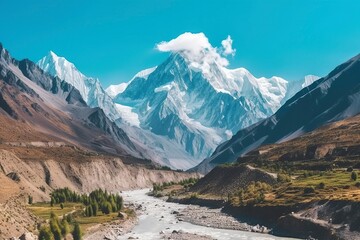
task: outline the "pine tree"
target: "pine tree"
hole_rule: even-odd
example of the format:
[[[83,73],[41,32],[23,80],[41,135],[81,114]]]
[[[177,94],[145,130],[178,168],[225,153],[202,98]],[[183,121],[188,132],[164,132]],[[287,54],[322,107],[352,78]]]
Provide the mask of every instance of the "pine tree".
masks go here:
[[[71,213],[66,215],[66,219],[68,223],[72,223],[73,221],[73,217]]]
[[[358,176],[357,172],[353,171],[351,174],[351,178],[353,181],[357,181]]]
[[[93,216],[93,211],[91,206],[86,207],[88,208],[88,215],[89,217]]]
[[[76,240],[81,240],[82,238],[81,228],[80,227],[78,223],[75,223],[73,233],[72,231],[73,239]]]
[[[62,237],[61,230],[59,226],[58,221],[54,219],[51,219],[50,222],[50,227],[51,231],[54,236],[54,240],[61,240]]]
[[[68,221],[67,222],[66,218],[63,218],[61,222],[61,233],[64,238],[70,231],[70,227]]]
[[[54,240],[54,236],[50,230],[49,228],[44,227],[43,226],[40,230],[38,238],[38,240]]]
[[[107,214],[109,214],[111,212],[112,208],[111,204],[109,202],[105,202],[102,207],[102,209],[101,207],[102,213]]]
[[[28,198],[28,204],[30,204],[30,206],[33,202],[33,197],[29,195]]]
[[[97,216],[98,206],[99,205],[95,202],[93,202],[91,206],[93,211],[93,216]]]

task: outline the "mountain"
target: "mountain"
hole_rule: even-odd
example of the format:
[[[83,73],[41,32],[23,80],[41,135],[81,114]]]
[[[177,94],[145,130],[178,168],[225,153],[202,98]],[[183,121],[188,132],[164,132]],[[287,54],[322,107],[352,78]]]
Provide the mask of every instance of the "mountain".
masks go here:
[[[235,161],[237,158],[262,145],[283,142],[293,139],[324,125],[335,121],[342,120],[360,113],[360,85],[359,81],[360,77],[360,54],[337,67],[325,77],[316,81],[309,86],[304,88],[288,101],[272,116],[238,132],[229,140],[220,145],[211,156],[203,161],[196,169],[203,172],[207,172],[217,165],[223,163]]]
[[[69,62],[65,58],[57,56],[54,52],[50,51],[49,54],[38,61],[37,64],[41,69],[53,76],[55,76],[65,81],[75,87],[80,93],[82,97],[85,101],[89,107],[100,107],[111,120],[114,121],[120,118],[118,113],[114,106],[111,98],[105,91],[102,87],[98,79],[87,77],[78,70],[73,63]]]
[[[155,67],[147,69],[146,69],[139,72],[128,82],[117,84],[119,85],[110,85],[105,91],[107,92],[109,96],[113,98],[117,96],[118,94],[122,93],[133,80],[137,78],[141,78],[146,80],[149,75],[157,68]]]
[[[132,155],[136,157],[142,157],[140,151],[129,138],[123,130],[110,121],[102,110],[98,108],[90,108],[83,99],[81,94],[78,89],[68,83],[46,73],[42,70],[34,63],[27,59],[19,61],[12,58],[6,49],[5,50],[0,43],[0,85],[1,89],[0,98],[0,119],[4,126],[12,126],[9,130],[6,128],[1,128],[8,134],[2,134],[1,138],[3,142],[11,144],[32,144],[31,142],[35,140],[40,142],[45,145],[57,142],[61,145],[80,147],[89,151],[108,153],[116,155]]]
[[[228,69],[215,61],[206,62],[201,60],[195,61],[179,51],[179,53],[172,53],[168,59],[157,67],[140,72],[129,83],[110,87],[106,90],[110,95],[114,96],[118,87],[118,94],[113,98],[120,113],[125,111],[129,113],[125,118],[129,123],[178,145],[178,149],[185,152],[194,163],[209,156],[219,144],[228,139],[236,132],[273,114],[285,101],[303,87],[305,81],[287,81],[279,77],[263,78],[256,78],[247,70],[243,68],[235,69]],[[173,151],[167,151],[166,157],[171,162],[184,160],[170,158]],[[310,77],[305,79],[307,83],[317,80],[316,76]]]
[[[215,60],[207,61],[190,59],[186,54],[180,52],[171,54],[169,58],[159,66],[143,70],[138,73],[128,82],[109,86],[105,91],[101,86],[99,80],[84,75],[71,62],[51,52],[39,61],[38,65],[45,71],[64,80],[77,88],[86,102],[91,107],[100,107],[110,119],[115,122],[117,126],[125,130],[130,139],[143,149],[143,155],[161,164],[176,168],[187,169],[193,167],[213,152],[219,144],[227,140],[236,132],[271,115],[288,99],[304,86],[317,79],[315,76],[306,76],[305,80],[293,81],[287,81],[279,77],[265,78],[256,78],[247,70],[243,68],[235,69],[227,69]]]

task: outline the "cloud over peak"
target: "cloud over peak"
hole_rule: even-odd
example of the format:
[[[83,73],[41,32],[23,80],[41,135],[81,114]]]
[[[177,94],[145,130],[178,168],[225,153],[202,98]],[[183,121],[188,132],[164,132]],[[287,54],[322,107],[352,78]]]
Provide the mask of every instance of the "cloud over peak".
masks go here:
[[[221,42],[222,46],[220,49],[212,46],[207,38],[204,33],[195,33],[185,32],[176,38],[169,41],[165,41],[161,42],[156,45],[156,49],[162,52],[169,52],[180,53],[190,61],[200,64],[211,64],[215,62],[222,66],[227,66],[229,63],[225,57],[230,54],[234,56],[236,50],[232,48],[232,40],[230,36]]]
[[[223,55],[228,56],[226,55],[230,55],[234,56],[236,52],[236,49],[233,49],[232,46],[233,40],[232,40],[230,35],[228,35],[228,37],[221,42],[223,49]]]

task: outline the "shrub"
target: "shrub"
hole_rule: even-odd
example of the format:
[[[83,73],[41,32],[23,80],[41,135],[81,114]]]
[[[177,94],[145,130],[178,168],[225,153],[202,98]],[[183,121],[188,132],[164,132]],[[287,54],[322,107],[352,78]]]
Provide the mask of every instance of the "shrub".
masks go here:
[[[190,197],[190,199],[198,199],[198,194],[196,193],[192,193]]]
[[[63,209],[64,208],[64,204],[62,203],[60,203],[60,208]]]
[[[41,186],[40,189],[41,191],[45,192],[46,190],[44,186]]]
[[[279,173],[277,179],[278,182],[282,183],[291,182],[291,177],[289,175],[281,173]]]
[[[348,167],[347,170],[347,172],[352,172],[353,171],[353,167]]]
[[[319,182],[318,188],[320,189],[324,189],[325,187],[325,183],[321,182],[320,184]]]
[[[357,181],[358,175],[358,173],[354,171],[352,171],[351,176],[351,178],[353,181]]]
[[[308,194],[315,193],[315,191],[314,187],[310,186],[312,187],[308,187],[304,188],[304,194]]]

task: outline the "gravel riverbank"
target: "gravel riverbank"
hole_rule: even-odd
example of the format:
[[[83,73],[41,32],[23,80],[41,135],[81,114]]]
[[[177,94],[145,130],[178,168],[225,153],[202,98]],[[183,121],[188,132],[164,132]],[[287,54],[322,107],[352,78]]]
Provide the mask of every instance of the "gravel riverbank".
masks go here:
[[[162,234],[162,238],[161,239],[181,240],[214,240],[216,239],[212,238],[209,236],[194,234],[181,231],[183,230],[175,231],[175,230],[171,233],[166,233]]]

